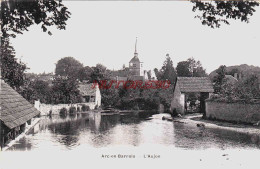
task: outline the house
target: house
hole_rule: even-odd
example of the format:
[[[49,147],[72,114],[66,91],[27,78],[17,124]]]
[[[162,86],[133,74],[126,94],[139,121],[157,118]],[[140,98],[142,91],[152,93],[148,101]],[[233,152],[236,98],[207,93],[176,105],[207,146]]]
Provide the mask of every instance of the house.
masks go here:
[[[174,93],[173,98],[171,102],[171,107],[170,109],[172,113],[186,114],[185,113],[185,107],[186,101],[185,94],[188,93],[200,93],[200,109],[201,113],[205,114],[205,99],[209,98],[210,93],[212,93],[214,92],[213,85],[209,78],[207,77],[177,77],[174,88]]]
[[[98,85],[93,83],[83,83],[79,84],[79,89],[78,87],[81,97],[82,95],[82,102],[80,103],[84,103],[90,107],[90,109],[94,109],[96,107],[100,107],[101,105],[101,94]]]
[[[6,143],[12,139],[15,139],[18,135],[24,131],[27,125],[31,125],[31,120],[35,117],[41,113],[32,105],[18,93],[2,80],[0,79],[1,83],[0,90],[0,104],[1,112],[0,116],[1,134],[1,138],[0,142],[2,148],[5,143]]]

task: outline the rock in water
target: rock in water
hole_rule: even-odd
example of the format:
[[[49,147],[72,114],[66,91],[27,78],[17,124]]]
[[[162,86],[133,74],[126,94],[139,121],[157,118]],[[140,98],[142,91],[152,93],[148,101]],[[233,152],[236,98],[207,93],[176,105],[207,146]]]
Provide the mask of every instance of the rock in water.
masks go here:
[[[206,124],[201,123],[198,123],[197,126],[198,127],[203,127],[204,129],[205,125]]]

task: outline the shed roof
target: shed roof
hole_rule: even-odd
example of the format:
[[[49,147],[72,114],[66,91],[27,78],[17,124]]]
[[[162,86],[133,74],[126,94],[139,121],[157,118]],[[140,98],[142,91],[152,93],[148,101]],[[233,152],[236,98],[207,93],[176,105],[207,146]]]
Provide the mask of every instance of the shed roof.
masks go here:
[[[95,96],[96,94],[96,89],[97,91],[98,87],[93,88],[93,85],[95,84],[91,83],[82,83],[84,84],[79,84],[79,88],[78,88],[80,92],[81,95],[86,96]]]
[[[213,85],[209,78],[207,77],[177,77],[177,83],[179,87],[181,92],[210,92],[210,93],[214,92]]]
[[[0,109],[1,107],[0,119],[7,127],[11,129],[21,125],[41,113],[31,104],[18,93],[2,80],[0,80],[1,81],[0,92]]]

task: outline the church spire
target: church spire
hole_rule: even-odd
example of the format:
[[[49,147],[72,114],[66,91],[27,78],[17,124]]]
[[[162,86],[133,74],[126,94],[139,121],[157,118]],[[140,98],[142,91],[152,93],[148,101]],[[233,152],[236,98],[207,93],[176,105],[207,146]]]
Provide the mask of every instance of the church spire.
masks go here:
[[[137,57],[138,57],[137,48],[137,38],[136,36],[135,49],[134,56]]]

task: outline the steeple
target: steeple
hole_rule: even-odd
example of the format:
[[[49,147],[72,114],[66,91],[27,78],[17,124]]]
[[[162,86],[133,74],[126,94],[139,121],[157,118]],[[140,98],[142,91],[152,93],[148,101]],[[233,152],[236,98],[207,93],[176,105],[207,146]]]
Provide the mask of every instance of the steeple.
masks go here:
[[[135,48],[134,57],[138,57],[137,48],[137,38],[136,36]]]

